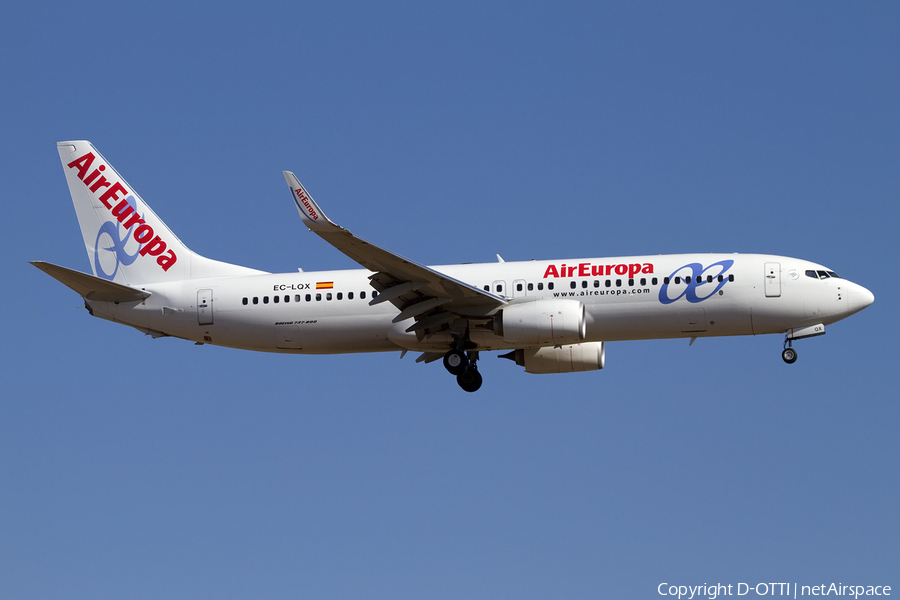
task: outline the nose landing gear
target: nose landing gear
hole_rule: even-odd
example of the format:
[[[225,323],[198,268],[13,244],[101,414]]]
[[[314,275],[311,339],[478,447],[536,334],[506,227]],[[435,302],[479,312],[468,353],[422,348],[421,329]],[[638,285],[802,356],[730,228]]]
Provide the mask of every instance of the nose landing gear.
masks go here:
[[[787,338],[785,341],[785,346],[782,353],[782,357],[785,363],[789,364],[793,364],[797,359],[797,352],[792,348],[791,339]]]
[[[797,359],[797,352],[792,348],[789,347],[784,349],[782,353],[782,357],[785,363],[789,364],[793,364]]]
[[[797,359],[797,353],[792,347],[792,341],[802,339],[824,335],[826,332],[824,324],[821,323],[797,328],[792,328],[786,331],[785,335],[784,348],[782,355],[783,360],[788,364],[793,364]]]

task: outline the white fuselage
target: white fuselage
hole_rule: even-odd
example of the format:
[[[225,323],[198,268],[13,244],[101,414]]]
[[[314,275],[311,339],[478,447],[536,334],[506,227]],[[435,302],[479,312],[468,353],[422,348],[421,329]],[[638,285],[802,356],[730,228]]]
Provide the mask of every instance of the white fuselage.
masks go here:
[[[779,256],[726,254],[684,254],[671,255],[432,266],[436,271],[508,299],[511,304],[542,299],[572,298],[584,304],[587,315],[586,341],[606,341],[783,333],[790,329],[837,322],[869,305],[873,296],[865,288],[837,276],[813,277],[807,273],[832,273],[822,266],[803,260]],[[405,330],[415,321],[391,322],[400,312],[389,301],[371,306],[373,290],[369,284],[370,270],[353,270],[268,274],[184,280],[138,286],[153,295],[143,301],[117,304],[87,300],[95,316],[131,325],[154,335],[168,335],[203,343],[261,351],[318,354],[408,350],[429,352],[446,350],[452,338],[445,331],[420,337]],[[485,328],[471,330],[471,339],[481,351],[520,348]]]

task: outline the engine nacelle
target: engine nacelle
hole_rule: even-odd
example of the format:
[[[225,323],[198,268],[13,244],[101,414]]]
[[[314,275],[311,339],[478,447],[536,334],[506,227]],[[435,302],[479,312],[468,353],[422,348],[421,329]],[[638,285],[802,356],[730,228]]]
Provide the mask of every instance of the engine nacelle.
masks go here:
[[[525,372],[537,374],[582,372],[602,369],[605,365],[605,347],[603,342],[588,342],[583,343],[533,349],[518,349],[501,357],[514,360],[518,365],[525,367]]]
[[[506,342],[516,345],[549,346],[564,344],[576,344],[586,338],[586,324],[585,307],[579,300],[539,300],[509,305],[494,317],[493,326],[494,332]]]

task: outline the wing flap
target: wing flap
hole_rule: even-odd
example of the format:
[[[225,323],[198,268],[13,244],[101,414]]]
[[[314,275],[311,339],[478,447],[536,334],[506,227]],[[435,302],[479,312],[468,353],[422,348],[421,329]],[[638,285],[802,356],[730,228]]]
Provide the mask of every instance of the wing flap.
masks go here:
[[[150,296],[150,293],[102,279],[94,276],[42,261],[30,261],[33,265],[76,292],[83,297],[92,300],[114,302],[133,302],[140,301]]]

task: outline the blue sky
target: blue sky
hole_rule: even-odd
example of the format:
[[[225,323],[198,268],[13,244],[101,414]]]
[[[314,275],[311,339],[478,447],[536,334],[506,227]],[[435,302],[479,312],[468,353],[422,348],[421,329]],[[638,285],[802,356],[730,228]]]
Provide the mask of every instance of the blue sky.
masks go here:
[[[0,43],[2,79],[2,265],[5,278],[0,426],[0,598],[650,598],[660,583],[833,582],[897,586],[900,530],[896,385],[898,166],[900,155],[900,9],[893,3],[402,3],[19,3],[6,10]],[[396,354],[309,357],[266,355],[160,339],[89,317],[77,296],[26,262],[40,259],[90,271],[54,143],[88,138],[192,250],[210,257],[271,271],[351,268],[353,263],[302,227],[279,171],[293,169],[331,218],[369,240],[427,264],[505,260],[691,252],[763,252],[815,260],[874,291],[875,305],[797,346],[800,360],[790,368],[780,360],[781,337],[610,343],[602,372],[556,376],[527,375],[509,361],[484,358],[482,391],[465,395],[438,364],[420,365]]]

